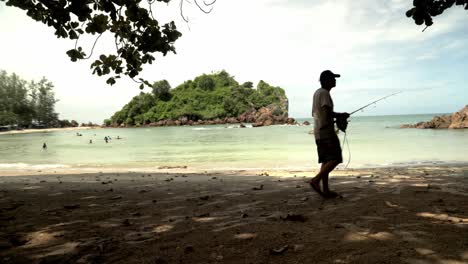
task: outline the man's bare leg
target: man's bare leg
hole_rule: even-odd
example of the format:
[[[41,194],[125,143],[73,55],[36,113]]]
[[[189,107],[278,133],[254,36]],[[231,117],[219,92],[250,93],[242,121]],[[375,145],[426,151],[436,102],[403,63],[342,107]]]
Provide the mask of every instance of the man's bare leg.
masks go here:
[[[326,193],[324,192],[330,193],[330,191],[328,187],[328,176],[329,174],[339,163],[335,161],[327,161],[329,162],[322,163],[321,168],[318,174],[313,178],[309,182],[312,188],[316,191],[322,196],[326,197]],[[320,181],[323,180],[323,193],[320,189]]]
[[[327,196],[332,197],[336,197],[337,195],[337,193],[330,191],[329,186],[329,173],[334,170],[339,163],[340,162],[334,161],[329,161],[324,164],[326,165],[321,167],[323,167],[323,176],[321,177],[323,186],[323,193]]]
[[[319,193],[321,195],[325,197],[328,196],[336,195],[336,193],[330,191],[329,188],[328,181],[329,177],[329,173],[340,163],[336,161],[328,161],[324,163],[322,163],[320,171],[315,177],[311,179],[310,183],[313,189]],[[323,193],[320,189],[320,182],[322,179],[323,187]]]
[[[324,163],[322,163],[319,173],[310,181],[318,183],[326,176],[327,178],[327,189],[328,187],[328,176],[331,171],[340,163],[336,161],[328,161]]]

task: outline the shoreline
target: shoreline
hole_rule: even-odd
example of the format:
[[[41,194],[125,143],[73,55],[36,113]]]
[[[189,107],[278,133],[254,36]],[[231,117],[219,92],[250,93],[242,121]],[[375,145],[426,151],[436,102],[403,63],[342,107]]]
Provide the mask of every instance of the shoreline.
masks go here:
[[[209,124],[187,125],[177,125],[155,126],[150,125],[132,126],[127,126],[123,127],[117,126],[107,126],[85,127],[76,127],[58,128],[36,129],[11,130],[7,131],[0,131],[0,136],[3,135],[28,134],[31,133],[44,133],[66,131],[82,130],[101,129],[130,129],[128,128],[135,129],[149,128],[162,127],[200,127],[222,125],[239,125],[243,124],[247,126],[238,128],[255,128],[252,123],[222,123],[220,124]],[[269,126],[308,126],[310,125],[305,125],[301,123],[294,124],[290,124],[284,123],[286,124],[275,124]]]
[[[101,127],[91,127],[85,126],[87,127],[74,127],[60,128],[56,128],[36,129],[30,129],[16,130],[4,131],[0,132],[0,135],[10,135],[19,134],[38,133],[44,133],[61,131],[65,131],[84,130],[97,129],[101,129]]]
[[[27,168],[9,167],[0,167],[0,177],[17,176],[63,175],[81,174],[130,173],[150,173],[193,174],[234,173],[240,175],[259,175],[263,174],[276,175],[304,173],[313,176],[321,169],[318,165],[314,168],[306,167],[286,168],[212,168],[181,166],[136,167],[77,167],[61,166],[57,167],[44,165],[37,165]],[[440,169],[461,168],[466,167],[468,172],[468,162],[456,162],[452,163],[442,163],[420,164],[409,165],[405,164],[401,165],[393,165],[367,166],[351,168],[337,168],[332,172],[331,176],[337,175],[341,176],[355,172],[388,170],[391,171],[397,170],[426,169]]]

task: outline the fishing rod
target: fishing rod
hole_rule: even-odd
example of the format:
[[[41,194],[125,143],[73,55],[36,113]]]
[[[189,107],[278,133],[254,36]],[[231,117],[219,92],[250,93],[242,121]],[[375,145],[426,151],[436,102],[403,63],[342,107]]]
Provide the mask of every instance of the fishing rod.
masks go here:
[[[349,115],[351,115],[361,110],[366,108],[371,105],[376,103],[389,97],[393,96],[397,94],[402,93],[402,91],[401,91],[394,93],[381,98],[366,105],[350,113]]]
[[[351,152],[347,138],[346,128],[347,126],[347,120],[342,118],[337,118],[337,123],[338,129],[343,131],[345,135],[344,134],[343,144],[340,149],[344,149],[345,142],[348,148],[348,161],[344,169],[348,168],[349,163],[350,165],[351,157]],[[397,94],[402,93],[402,91],[400,91],[383,97],[368,104],[354,111],[349,114],[350,116],[355,113],[366,108],[367,107],[380,101]]]
[[[341,115],[336,117],[336,123],[338,130],[340,130],[344,132],[346,132],[347,125],[348,123],[347,118],[353,114],[368,107],[369,106],[387,98],[403,92],[401,91],[398,92],[394,93],[383,97],[368,104],[350,113],[348,117],[345,117]]]

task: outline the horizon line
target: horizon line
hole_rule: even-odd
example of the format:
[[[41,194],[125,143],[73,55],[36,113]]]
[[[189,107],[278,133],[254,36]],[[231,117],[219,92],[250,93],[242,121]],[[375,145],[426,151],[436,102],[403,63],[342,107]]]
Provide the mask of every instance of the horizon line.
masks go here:
[[[404,114],[384,114],[366,115],[356,115],[354,116],[361,117],[367,117],[384,116],[400,116],[417,115],[441,115],[452,114],[454,113],[447,112],[445,113],[422,113]],[[298,118],[303,119],[308,118],[312,118],[311,116],[309,117],[292,117],[294,118]]]

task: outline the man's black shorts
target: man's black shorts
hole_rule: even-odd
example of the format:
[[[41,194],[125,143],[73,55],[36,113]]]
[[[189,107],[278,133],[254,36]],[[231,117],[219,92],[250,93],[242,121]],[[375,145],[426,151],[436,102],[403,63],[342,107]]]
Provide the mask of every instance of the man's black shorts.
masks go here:
[[[323,139],[316,139],[317,150],[318,154],[318,162],[320,163],[324,163],[328,161],[337,161],[342,164],[342,153],[340,143],[337,135],[333,133],[333,136],[329,138]]]

